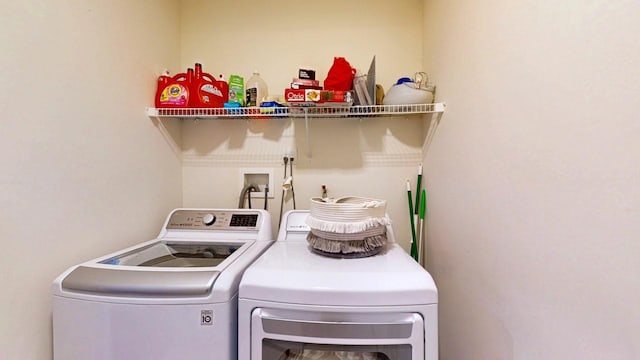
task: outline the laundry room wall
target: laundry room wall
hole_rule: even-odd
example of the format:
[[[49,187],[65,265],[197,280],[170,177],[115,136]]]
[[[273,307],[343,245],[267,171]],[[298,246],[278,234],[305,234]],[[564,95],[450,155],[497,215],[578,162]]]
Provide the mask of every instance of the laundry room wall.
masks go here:
[[[635,34],[640,33],[640,3],[632,1],[538,1],[534,2],[425,0],[424,64],[438,85],[437,98],[448,106],[425,159],[426,183],[429,190],[428,229],[428,266],[439,288],[441,360],[476,359],[640,359],[640,240],[640,142],[640,125],[637,112],[640,89],[638,68],[640,53]]]
[[[181,205],[181,158],[166,141],[164,131],[179,139],[179,123],[166,122],[162,128],[144,113],[153,98],[157,74],[167,65],[178,66],[179,3],[170,1],[9,1],[1,0],[0,22],[4,25],[0,37],[0,82],[4,90],[0,107],[0,243],[3,251],[0,263],[0,281],[2,285],[0,300],[0,358],[10,360],[39,360],[52,359],[51,309],[51,281],[68,267],[115,250],[155,237],[170,209]]]
[[[397,117],[392,118],[334,119],[310,119],[308,142],[304,119],[185,121],[183,125],[184,202],[186,206],[237,206],[242,186],[242,170],[255,168],[273,170],[275,179],[274,197],[268,205],[276,228],[279,214],[283,173],[283,155],[294,152],[294,180],[297,209],[307,209],[311,196],[320,196],[323,183],[328,187],[328,196],[356,195],[388,199],[388,212],[396,224],[398,240],[407,248],[410,235],[407,210],[405,179],[415,181],[418,165],[422,158],[422,122],[420,117]],[[254,70],[258,70],[268,86],[270,94],[282,96],[301,66],[315,69],[317,79],[324,81],[335,56],[345,57],[354,68],[367,72],[372,59],[376,55],[376,82],[388,89],[399,77],[412,75],[422,67],[422,1],[410,0],[391,2],[379,0],[364,2],[347,2],[332,0],[317,4],[279,0],[266,2],[244,0],[231,2],[214,2],[202,0],[183,0],[181,23],[181,70],[200,61],[205,70],[214,74],[238,74],[248,80]],[[293,208],[292,199],[288,196],[284,205],[285,211]],[[254,205],[262,206],[262,202],[253,200]]]

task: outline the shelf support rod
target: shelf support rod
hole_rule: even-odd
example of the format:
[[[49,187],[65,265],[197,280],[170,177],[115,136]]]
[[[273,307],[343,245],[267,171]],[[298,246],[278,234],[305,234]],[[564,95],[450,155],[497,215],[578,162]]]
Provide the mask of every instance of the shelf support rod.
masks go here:
[[[428,131],[426,135],[427,137],[423,145],[423,154],[427,154],[428,151],[442,117],[443,112],[441,111],[431,114],[431,118]]]
[[[305,120],[305,133],[307,145],[307,157],[309,160],[312,156],[312,148],[310,140],[309,119],[308,113],[308,109],[304,108]]]

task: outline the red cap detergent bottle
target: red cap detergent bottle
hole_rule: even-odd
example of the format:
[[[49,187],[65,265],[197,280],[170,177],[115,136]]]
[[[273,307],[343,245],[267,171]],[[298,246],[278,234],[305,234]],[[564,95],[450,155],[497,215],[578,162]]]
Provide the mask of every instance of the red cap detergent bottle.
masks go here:
[[[177,74],[173,77],[168,76],[168,72],[166,72],[158,78],[158,83],[155,102],[156,108],[182,108],[192,106],[191,101],[192,86],[194,79],[194,69],[189,68],[186,73]]]
[[[215,80],[215,77],[202,71],[202,65],[196,62],[195,67],[195,79],[192,87],[194,95],[192,107],[209,108],[223,108],[224,103],[228,101],[228,82]]]

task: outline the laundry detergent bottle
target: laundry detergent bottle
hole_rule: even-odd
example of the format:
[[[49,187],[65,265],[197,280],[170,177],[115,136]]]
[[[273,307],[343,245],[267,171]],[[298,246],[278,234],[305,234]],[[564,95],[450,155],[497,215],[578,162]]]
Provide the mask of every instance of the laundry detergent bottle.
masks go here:
[[[165,70],[162,75],[158,77],[157,82],[157,87],[155,99],[155,105],[157,108],[161,107],[163,100],[166,101],[168,97],[166,92],[164,93],[167,86],[171,83],[172,79],[169,75],[169,71]],[[165,94],[163,98],[163,93]]]
[[[166,108],[187,107],[191,106],[192,101],[191,97],[193,81],[194,81],[194,72],[191,68],[185,73],[176,74],[173,78],[169,76],[167,71],[162,75],[158,79],[157,89],[155,102],[156,108]]]
[[[261,78],[259,73],[256,69],[250,79],[246,81],[245,88],[245,101],[246,107],[259,107],[262,100],[268,96],[268,90],[266,82]]]
[[[229,84],[226,80],[225,82],[224,75],[220,74],[217,82],[223,94],[223,100],[224,100],[223,104],[229,101]]]
[[[195,94],[195,102],[194,107],[213,108],[222,108],[225,102],[228,101],[228,84],[224,81],[219,81],[212,75],[202,71],[202,65],[196,62],[195,67],[195,77],[193,89]]]

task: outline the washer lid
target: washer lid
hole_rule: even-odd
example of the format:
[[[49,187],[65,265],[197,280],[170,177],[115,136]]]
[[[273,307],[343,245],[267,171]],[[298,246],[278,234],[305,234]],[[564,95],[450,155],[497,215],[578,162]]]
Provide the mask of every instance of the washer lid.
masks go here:
[[[238,282],[241,274],[228,269],[253,243],[249,241],[202,241],[173,239],[175,240],[154,240],[83,264],[72,269],[60,280],[60,290],[70,292],[113,297],[198,297],[209,296],[213,291],[215,281],[220,277],[228,279],[231,271],[231,278]]]
[[[342,306],[387,306],[437,304],[437,289],[431,275],[412,259],[399,245],[392,243],[381,254],[365,258],[351,259],[342,259],[325,257],[311,252],[306,242],[294,241],[277,241],[252,265],[246,270],[240,283],[239,298],[267,301],[311,305]]]
[[[214,282],[220,273],[216,271],[185,271],[179,272],[171,271],[126,271],[115,269],[78,266],[62,282],[62,288],[69,291],[75,291],[94,294],[117,296],[159,296],[163,297],[188,296],[207,296],[212,290]]]
[[[150,245],[117,255],[101,261],[98,263],[120,266],[157,267],[187,268],[200,267],[213,267],[219,265],[241,247],[244,243],[219,242],[212,241],[204,242],[172,241],[161,240]]]

